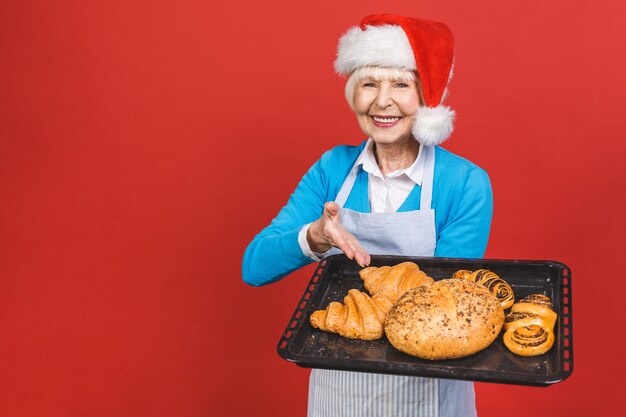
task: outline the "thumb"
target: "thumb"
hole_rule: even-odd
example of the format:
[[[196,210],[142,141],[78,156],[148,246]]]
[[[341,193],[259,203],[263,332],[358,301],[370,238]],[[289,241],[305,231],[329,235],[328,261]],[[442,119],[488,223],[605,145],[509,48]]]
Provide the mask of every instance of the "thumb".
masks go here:
[[[339,213],[339,205],[334,202],[327,202],[324,207],[325,210],[330,219],[331,220],[335,220]]]

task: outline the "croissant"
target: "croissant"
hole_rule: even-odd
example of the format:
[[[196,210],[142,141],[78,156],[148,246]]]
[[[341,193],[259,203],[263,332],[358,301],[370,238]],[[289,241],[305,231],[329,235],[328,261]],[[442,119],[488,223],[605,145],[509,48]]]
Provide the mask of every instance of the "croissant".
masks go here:
[[[511,311],[505,318],[503,340],[506,347],[514,353],[523,356],[531,356],[540,355],[548,351],[552,346],[554,342],[554,328],[558,315],[553,309],[553,305],[549,298],[542,294],[531,294],[512,306]]]
[[[473,281],[488,288],[498,299],[501,303],[503,309],[509,309],[514,303],[514,294],[510,285],[493,272],[485,269],[480,269],[475,271],[463,270],[459,270],[453,274],[452,278],[466,279],[467,280]]]
[[[336,333],[348,338],[367,340],[373,340],[382,337],[386,316],[401,295],[407,291],[420,285],[435,282],[429,277],[414,263],[406,262],[394,266],[372,267],[364,268],[359,274],[371,296],[355,289],[349,290],[348,294],[344,299],[344,303],[331,302],[326,310],[315,311],[310,318],[311,325],[322,330]]]
[[[351,288],[348,293],[344,298],[344,304],[337,302],[331,302],[325,310],[319,310],[314,312],[310,317],[310,322],[312,326],[321,330],[340,334],[341,336],[352,339],[373,340],[381,338],[383,334],[384,324],[386,316],[392,305],[387,299],[378,297],[371,297],[365,293]]]
[[[428,284],[434,282],[433,278],[429,277],[413,262],[404,262],[394,266],[370,267],[362,269],[359,274],[364,283],[365,287],[372,296],[383,297],[389,300],[391,305],[395,304],[400,297],[409,290],[424,284]]]

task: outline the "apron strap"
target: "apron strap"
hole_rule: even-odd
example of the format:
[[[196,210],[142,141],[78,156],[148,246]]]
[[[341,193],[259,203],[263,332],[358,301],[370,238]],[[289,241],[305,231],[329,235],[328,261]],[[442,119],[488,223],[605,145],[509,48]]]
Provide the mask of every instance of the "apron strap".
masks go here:
[[[431,209],[434,177],[435,154],[435,150],[434,146],[424,146],[425,159],[422,182],[420,202],[420,210],[426,210]]]
[[[340,208],[343,208],[346,202],[356,180],[357,176],[358,167],[354,166],[351,169],[335,199],[335,203],[339,205]]]

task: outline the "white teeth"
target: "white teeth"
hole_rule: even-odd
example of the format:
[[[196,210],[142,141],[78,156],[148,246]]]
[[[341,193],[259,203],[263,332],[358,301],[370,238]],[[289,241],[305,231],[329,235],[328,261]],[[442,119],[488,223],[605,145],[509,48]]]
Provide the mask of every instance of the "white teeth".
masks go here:
[[[384,118],[373,116],[373,118],[376,122],[383,123],[393,123],[399,120],[401,118],[399,117],[394,117]]]

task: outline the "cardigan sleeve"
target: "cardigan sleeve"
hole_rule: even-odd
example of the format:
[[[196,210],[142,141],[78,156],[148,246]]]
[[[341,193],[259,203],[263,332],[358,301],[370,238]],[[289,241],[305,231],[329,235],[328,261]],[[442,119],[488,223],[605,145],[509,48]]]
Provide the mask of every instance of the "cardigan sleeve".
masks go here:
[[[324,167],[328,164],[328,160],[332,151],[328,151],[309,170],[302,179],[286,204],[272,221],[270,225],[265,228],[254,238],[245,251],[243,259],[242,271],[243,281],[248,284],[255,286],[265,285],[279,280],[293,271],[314,261],[304,254],[298,241],[298,235],[302,227],[318,219],[322,215],[324,205],[328,197],[328,179]]]
[[[481,168],[475,166],[466,173],[464,180],[457,190],[446,219],[438,233],[435,257],[473,258],[481,258],[486,250],[490,229],[493,211],[493,198],[491,185],[487,173]]]

